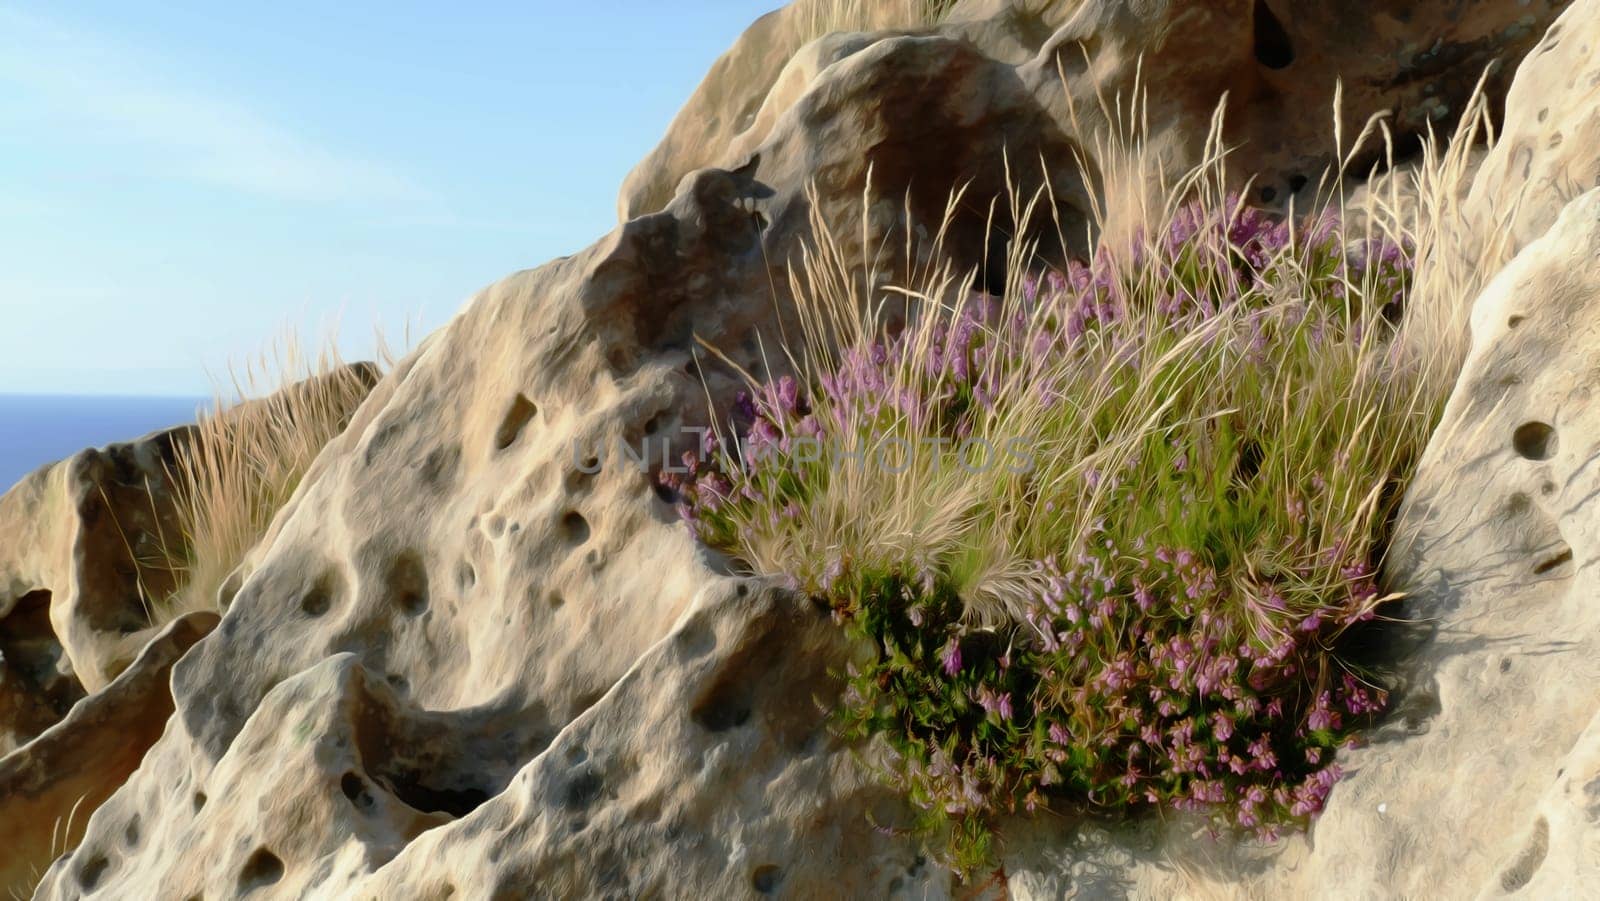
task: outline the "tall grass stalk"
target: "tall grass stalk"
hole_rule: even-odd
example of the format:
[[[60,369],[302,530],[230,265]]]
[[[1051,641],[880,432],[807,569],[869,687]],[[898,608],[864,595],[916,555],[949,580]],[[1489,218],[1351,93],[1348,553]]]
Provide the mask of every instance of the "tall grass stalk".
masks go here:
[[[878,646],[878,661],[851,674],[842,712],[848,734],[886,740],[885,772],[923,812],[947,862],[970,873],[992,855],[991,817],[1057,803],[1110,813],[1149,807],[1207,812],[1217,824],[1268,835],[1319,812],[1339,773],[1333,755],[1359,724],[1382,708],[1384,693],[1344,651],[1348,632],[1390,610],[1377,582],[1394,512],[1451,389],[1464,349],[1464,289],[1476,277],[1460,264],[1456,208],[1467,149],[1429,142],[1406,201],[1395,187],[1355,220],[1343,209],[1343,171],[1329,173],[1321,202],[1280,224],[1231,194],[1220,112],[1201,164],[1177,179],[1152,178],[1139,140],[1101,146],[1101,190],[1136,181],[1140,191],[1092,204],[1091,261],[1054,272],[1032,243],[1012,242],[998,297],[968,287],[994,282],[943,258],[944,227],[897,284],[865,240],[862,260],[837,224],[813,218],[814,240],[790,275],[803,335],[787,350],[796,378],[752,385],[696,470],[677,484],[696,533],[759,572],[779,574],[829,602],[850,629]],[[1001,202],[1014,235],[1032,235],[1046,197],[1015,192]],[[1384,138],[1382,121],[1371,121],[1355,143]]]
[[[219,589],[265,533],[277,511],[290,499],[317,454],[341,432],[377,378],[377,368],[371,364],[345,365],[331,340],[314,356],[307,355],[292,335],[245,365],[230,368],[228,383],[218,387],[211,410],[200,417],[195,438],[181,450],[173,478],[182,533],[170,555],[181,585],[172,597],[154,603],[151,621],[161,623],[191,610],[216,608]]]
[[[942,22],[955,5],[957,0],[817,0],[805,6],[802,32],[812,38],[835,32],[869,31],[883,29],[928,27]]]

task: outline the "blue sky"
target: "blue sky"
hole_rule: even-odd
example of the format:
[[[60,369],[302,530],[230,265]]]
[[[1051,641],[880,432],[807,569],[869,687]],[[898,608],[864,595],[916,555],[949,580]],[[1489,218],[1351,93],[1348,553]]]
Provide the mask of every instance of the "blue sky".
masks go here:
[[[779,5],[779,0],[737,0],[480,3],[9,3],[0,0],[0,393],[204,394],[229,361],[248,357],[291,328],[312,339],[337,326],[349,355],[368,353],[375,324],[399,345],[408,326],[414,339],[446,322],[474,290],[508,273],[584,247],[614,226],[616,192],[626,172],[655,142],[713,61],[755,17]]]

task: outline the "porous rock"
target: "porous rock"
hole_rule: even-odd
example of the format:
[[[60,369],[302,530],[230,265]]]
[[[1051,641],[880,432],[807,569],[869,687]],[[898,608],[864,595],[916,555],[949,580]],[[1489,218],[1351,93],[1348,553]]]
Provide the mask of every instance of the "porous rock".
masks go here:
[[[0,630],[27,636],[34,653],[6,657],[6,679],[29,680],[40,696],[65,697],[62,681],[71,681],[92,692],[105,686],[138,651],[139,643],[128,638],[152,628],[144,598],[164,596],[177,584],[169,560],[179,528],[173,496],[173,474],[179,448],[194,435],[193,426],[180,426],[132,441],[84,451],[33,472],[0,498],[0,533],[11,538],[0,552]],[[51,630],[42,634],[31,617],[39,604],[47,605]]]
[[[173,668],[174,717],[140,769],[93,816],[81,846],[50,868],[39,896],[395,897],[679,894],[942,897],[956,888],[899,829],[904,813],[825,727],[830,678],[853,652],[805,599],[733,576],[727,562],[695,546],[651,475],[694,441],[685,433],[740,382],[705,346],[758,377],[773,374],[785,324],[787,272],[818,218],[839,227],[842,251],[899,246],[937,226],[951,185],[972,180],[945,250],[974,267],[994,259],[982,225],[1010,159],[1044,160],[1039,176],[1017,167],[1023,191],[1049,184],[1058,222],[1084,221],[1084,178],[1070,162],[1093,145],[1063,122],[1062,70],[1072,93],[1130,78],[1137,50],[1146,54],[1160,138],[1180,159],[1201,143],[1218,87],[1235,90],[1236,135],[1250,137],[1237,168],[1285,183],[1324,160],[1331,77],[1288,82],[1301,59],[1344,75],[1352,115],[1392,107],[1408,129],[1428,120],[1426,96],[1456,98],[1490,56],[1531,44],[1550,5],[1482,4],[1449,19],[1430,3],[1407,24],[1382,9],[1345,22],[1338,6],[1275,13],[1290,42],[1358,34],[1368,45],[1303,49],[1281,68],[1263,63],[1249,4],[1120,4],[1085,2],[1054,21],[1017,4],[969,4],[936,33],[829,38],[733,108],[755,112],[718,170],[656,154],[618,229],[588,250],[494,284],[383,380],[275,522],[219,628]],[[1447,539],[1428,538],[1425,493],[1463,471],[1511,464],[1499,444],[1464,449],[1442,438],[1430,452],[1407,523],[1418,534],[1416,609],[1469,635],[1464,645],[1443,628],[1410,657],[1438,676],[1404,694],[1410,706],[1351,765],[1316,833],[1267,849],[1214,846],[1174,869],[1179,838],[1142,823],[1123,832],[1052,821],[1014,832],[1004,855],[1018,896],[1316,891],[1334,884],[1358,893],[1498,886],[1539,844],[1537,822],[1501,830],[1554,790],[1538,768],[1571,753],[1592,713],[1574,693],[1519,719],[1516,734],[1563,720],[1497,802],[1437,761],[1502,775],[1513,752],[1484,710],[1527,707],[1525,690],[1552,676],[1534,646],[1495,682],[1469,614],[1503,618],[1506,630],[1552,605],[1553,587],[1514,568],[1546,566],[1534,527],[1479,564],[1519,584],[1477,583]],[[1504,816],[1463,839],[1459,820],[1425,821],[1436,795],[1442,811]],[[120,837],[136,812],[163,837],[126,848]],[[83,883],[86,865],[115,859],[115,878]],[[1471,732],[1494,742],[1441,749],[1476,716]],[[1421,766],[1435,775],[1400,794],[1398,779]],[[1268,71],[1198,68],[1211,56]],[[1509,611],[1494,592],[1514,588],[1528,603]],[[1524,277],[1555,258],[1534,245]],[[987,20],[1012,38],[974,38]],[[1544,844],[1566,842],[1550,814]],[[1459,396],[1447,420],[1464,421]]]
[[[161,629],[109,685],[75,705],[67,715],[29,743],[0,758],[0,868],[0,891],[27,891],[58,854],[78,841],[94,808],[125,781],[163,731],[173,708],[168,682],[172,664],[217,623],[217,615],[202,610],[179,617]],[[79,874],[80,882],[94,884],[106,875],[110,858],[85,858]],[[123,842],[136,846],[147,837],[137,814],[123,825]]]
[[[1511,254],[1546,232],[1568,201],[1600,182],[1600,64],[1600,16],[1594,3],[1578,0],[1553,24],[1521,63],[1506,97],[1504,123],[1497,141],[1474,180],[1465,214],[1472,220],[1504,232]]]
[[[1338,3],[1290,3],[1283,0],[1225,0],[1221,2],[1092,0],[962,0],[939,25],[908,31],[816,37],[814,9],[828,0],[802,0],[760,19],[719,59],[655,147],[631,173],[620,191],[619,212],[624,219],[661,209],[685,174],[703,166],[735,166],[767,139],[781,116],[804,96],[821,71],[893,34],[935,34],[966,42],[983,55],[1003,64],[1046,113],[1054,140],[1076,143],[1092,170],[1109,161],[1105,153],[1126,135],[1136,96],[1150,127],[1144,143],[1175,171],[1201,161],[1219,99],[1229,97],[1223,134],[1237,179],[1251,179],[1256,201],[1276,205],[1315,183],[1371,116],[1385,116],[1401,157],[1416,149],[1426,131],[1446,126],[1463,112],[1481,76],[1497,106],[1513,67],[1566,5],[1564,0],[1517,2],[1433,0],[1399,6],[1379,0]],[[1046,133],[996,116],[983,116],[981,126],[1007,132],[1017,166],[1034,164],[1033,143]],[[1383,152],[1376,143],[1348,162],[1363,177]],[[920,84],[919,92],[944,95],[961,89],[961,80],[939,79]],[[1340,86],[1345,146],[1334,147],[1334,98]]]

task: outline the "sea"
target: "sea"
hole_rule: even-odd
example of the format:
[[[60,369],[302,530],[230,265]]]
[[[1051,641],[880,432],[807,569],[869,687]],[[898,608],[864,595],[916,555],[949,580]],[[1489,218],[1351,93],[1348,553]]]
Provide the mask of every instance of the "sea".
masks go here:
[[[210,403],[208,399],[193,397],[30,395],[0,394],[0,494],[38,467],[65,458],[85,448],[132,440],[155,430],[195,421],[197,412]]]

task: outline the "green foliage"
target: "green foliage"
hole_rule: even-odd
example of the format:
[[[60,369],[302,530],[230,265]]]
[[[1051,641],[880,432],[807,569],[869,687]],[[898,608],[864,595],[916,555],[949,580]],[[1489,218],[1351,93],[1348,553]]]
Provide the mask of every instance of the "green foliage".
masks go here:
[[[1339,774],[1334,754],[1384,698],[1342,650],[1348,629],[1375,617],[1383,602],[1374,576],[1388,518],[1442,404],[1402,331],[1411,263],[1402,243],[1346,234],[1332,215],[1290,227],[1231,202],[1219,211],[1182,207],[1161,230],[1068,271],[1018,279],[999,299],[935,286],[895,334],[864,327],[836,353],[811,353],[804,377],[757,386],[730,414],[737,437],[674,486],[699,537],[829,600],[848,629],[879,649],[875,661],[849,673],[839,721],[847,736],[884,741],[884,775],[905,792],[946,863],[969,874],[991,859],[995,816],[1052,805],[1119,815],[1161,807],[1208,815],[1215,826],[1271,836],[1318,813]]]

